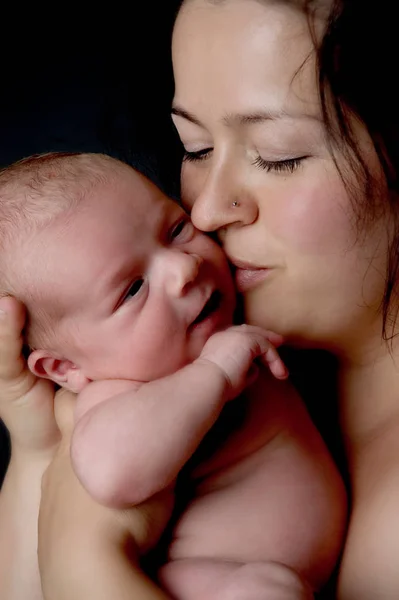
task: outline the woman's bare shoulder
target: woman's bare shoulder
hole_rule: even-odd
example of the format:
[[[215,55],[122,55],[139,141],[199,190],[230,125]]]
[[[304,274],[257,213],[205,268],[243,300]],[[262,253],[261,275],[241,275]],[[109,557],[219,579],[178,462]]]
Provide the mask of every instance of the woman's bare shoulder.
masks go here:
[[[352,509],[347,538],[340,571],[338,598],[344,600],[354,598],[372,599],[377,598],[391,599],[399,598],[399,571],[398,567],[399,541],[399,421],[394,420],[367,443],[359,453],[359,458],[353,460],[352,487]]]

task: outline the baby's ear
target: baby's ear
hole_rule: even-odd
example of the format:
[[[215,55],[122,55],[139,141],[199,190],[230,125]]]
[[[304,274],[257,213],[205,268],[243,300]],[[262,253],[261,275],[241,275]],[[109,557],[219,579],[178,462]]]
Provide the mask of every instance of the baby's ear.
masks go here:
[[[28,366],[32,373],[39,377],[49,379],[61,386],[75,393],[79,393],[90,381],[84,374],[82,370],[69,360],[55,357],[45,350],[32,350],[28,358]]]

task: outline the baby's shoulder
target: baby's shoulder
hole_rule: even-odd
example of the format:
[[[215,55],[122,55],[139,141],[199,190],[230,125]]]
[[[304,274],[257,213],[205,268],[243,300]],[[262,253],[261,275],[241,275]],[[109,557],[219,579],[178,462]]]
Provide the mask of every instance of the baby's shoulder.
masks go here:
[[[76,421],[83,417],[91,409],[107,400],[125,393],[135,394],[140,388],[142,384],[138,382],[127,380],[118,380],[98,380],[90,382],[80,393],[77,398],[75,413],[75,417]]]

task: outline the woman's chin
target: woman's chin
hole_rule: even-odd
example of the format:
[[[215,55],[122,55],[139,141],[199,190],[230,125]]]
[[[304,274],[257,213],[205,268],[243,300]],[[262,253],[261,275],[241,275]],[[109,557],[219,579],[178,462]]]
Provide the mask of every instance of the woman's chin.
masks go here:
[[[248,324],[258,326],[284,336],[285,338],[289,331],[286,320],[281,317],[283,316],[275,311],[265,309],[267,302],[251,302],[251,299],[245,299],[244,301],[242,315],[243,313],[243,321]]]
[[[307,335],[295,328],[292,323],[288,323],[287,320],[278,315],[274,316],[270,313],[266,315],[261,309],[257,311],[253,310],[254,311],[247,310],[245,313],[244,323],[261,327],[279,334],[284,337],[284,346],[287,346],[298,349],[314,349],[322,347],[322,345],[316,342],[309,333]]]

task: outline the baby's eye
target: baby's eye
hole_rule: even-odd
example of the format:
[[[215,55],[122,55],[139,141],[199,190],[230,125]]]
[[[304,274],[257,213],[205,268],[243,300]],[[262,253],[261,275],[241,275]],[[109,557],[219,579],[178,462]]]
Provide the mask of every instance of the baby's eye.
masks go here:
[[[170,236],[172,241],[177,240],[182,243],[189,241],[192,237],[195,231],[194,227],[192,223],[188,218],[184,218],[175,225],[171,232]]]
[[[172,231],[171,235],[172,239],[174,239],[180,235],[184,229],[187,224],[187,221],[183,220],[179,222]]]
[[[140,278],[135,280],[129,289],[124,299],[124,301],[128,300],[128,299],[137,295],[142,287],[144,283],[144,279]]]

